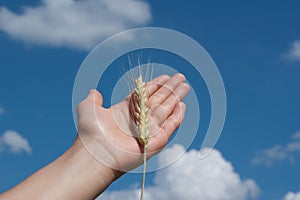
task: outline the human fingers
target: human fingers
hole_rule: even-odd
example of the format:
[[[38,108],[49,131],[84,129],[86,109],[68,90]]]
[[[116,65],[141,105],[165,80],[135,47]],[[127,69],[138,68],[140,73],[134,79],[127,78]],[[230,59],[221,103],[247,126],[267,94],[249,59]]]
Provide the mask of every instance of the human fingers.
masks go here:
[[[182,102],[178,102],[175,107],[173,112],[165,122],[164,126],[163,127],[164,132],[168,139],[169,139],[176,129],[178,128],[182,121],[183,121],[186,109],[186,107],[184,103]]]
[[[152,136],[150,141],[149,147],[151,147],[154,151],[159,150],[166,145],[169,139],[174,132],[179,126],[183,120],[186,109],[186,107],[184,103],[182,102],[178,102],[175,106],[175,107],[172,114],[171,114],[165,122],[163,127],[160,130],[158,134]]]
[[[147,93],[148,98],[150,96],[156,91],[163,85],[172,78],[169,77],[171,76],[165,75],[161,75],[146,83]]]
[[[149,102],[148,102],[150,107],[152,106],[159,105],[173,92],[180,83],[185,81],[185,78],[183,74],[177,73],[179,74],[176,74],[162,86],[149,97]]]
[[[164,123],[167,118],[172,114],[175,107],[178,102],[182,101],[185,96],[186,96],[190,89],[190,87],[187,83],[183,82],[178,85],[178,86],[161,105],[157,106],[153,112],[151,114],[151,119],[155,121],[155,123],[159,126]]]
[[[146,91],[147,97],[149,97],[163,85],[168,81],[170,80],[170,76],[166,75],[161,75],[157,77],[146,83]],[[129,100],[129,99],[133,97],[133,95],[131,95],[135,92],[134,91],[130,93],[125,99]]]

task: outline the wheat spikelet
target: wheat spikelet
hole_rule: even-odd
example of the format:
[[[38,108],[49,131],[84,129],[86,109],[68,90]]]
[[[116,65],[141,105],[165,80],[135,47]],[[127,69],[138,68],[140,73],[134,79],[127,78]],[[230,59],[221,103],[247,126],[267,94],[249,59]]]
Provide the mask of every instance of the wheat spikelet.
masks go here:
[[[149,138],[149,134],[148,125],[149,122],[148,117],[148,112],[149,110],[147,105],[148,99],[145,85],[145,81],[144,83],[141,74],[135,81],[135,93],[134,93],[136,101],[135,104],[135,112],[134,112],[136,120],[135,121],[136,124],[139,137],[139,141],[140,141],[142,145],[147,146]]]
[[[146,152],[148,144],[149,138],[149,123],[148,114],[149,110],[148,105],[148,100],[146,87],[144,82],[140,65],[139,66],[139,74],[138,78],[134,80],[135,89],[133,94],[135,99],[133,103],[134,108],[133,109],[133,115],[134,113],[136,127],[139,138],[139,142],[143,145],[144,149],[144,166],[142,182],[142,186],[140,200],[143,200],[145,182],[146,174]]]

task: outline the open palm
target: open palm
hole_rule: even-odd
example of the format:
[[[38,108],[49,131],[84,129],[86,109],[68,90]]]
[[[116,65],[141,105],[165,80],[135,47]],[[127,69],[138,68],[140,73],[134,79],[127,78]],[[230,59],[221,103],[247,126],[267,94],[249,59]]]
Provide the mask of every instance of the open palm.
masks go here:
[[[110,167],[122,171],[127,171],[139,166],[142,162],[142,157],[143,149],[138,140],[134,126],[135,126],[129,111],[130,107],[131,95],[121,102],[107,109],[102,106],[103,99],[100,93],[95,90],[91,90],[87,98],[79,104],[77,111],[78,113],[78,131],[80,139],[87,149],[97,160]],[[150,138],[147,150],[149,157],[160,151],[167,143],[172,134],[181,123],[185,112],[185,105],[181,102],[189,90],[189,86],[185,81],[185,77],[181,74],[177,74],[172,77],[164,75],[154,79],[146,85],[147,89],[147,95],[149,98],[148,105],[150,109],[149,117],[150,123],[149,129],[150,133]]]

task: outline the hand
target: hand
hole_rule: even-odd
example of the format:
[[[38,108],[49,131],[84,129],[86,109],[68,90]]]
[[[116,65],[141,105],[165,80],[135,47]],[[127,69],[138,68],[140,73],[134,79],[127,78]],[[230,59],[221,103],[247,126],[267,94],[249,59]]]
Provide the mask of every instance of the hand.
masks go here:
[[[107,109],[102,107],[102,97],[100,93],[95,90],[91,90],[87,98],[78,105],[78,131],[80,140],[77,138],[72,146],[63,154],[57,159],[38,171],[10,190],[0,195],[0,199],[58,199],[94,199],[106,189],[110,184],[126,171],[134,168],[142,163],[142,149],[140,144],[135,136],[135,131],[132,126],[134,125],[129,113],[131,96],[129,96],[123,101]],[[181,101],[189,90],[189,86],[185,83],[185,79],[183,75],[177,74],[171,78],[167,76],[161,76],[146,85],[149,98],[149,105],[151,112],[149,113],[150,123],[150,131],[151,135],[148,146],[147,151],[150,157],[162,149],[167,143],[172,134],[182,121],[185,111],[185,106]]]
[[[142,147],[136,137],[136,132],[134,128],[134,124],[129,111],[130,107],[131,94],[123,101],[107,109],[102,106],[103,100],[101,94],[95,90],[91,90],[86,99],[80,103],[77,110],[78,114],[78,134],[83,144],[92,156],[102,163],[111,168],[120,171],[128,171],[138,166],[142,163]],[[159,152],[167,143],[172,134],[181,123],[185,112],[185,106],[182,100],[186,95],[190,89],[187,83],[185,83],[185,77],[181,74],[176,74],[171,78],[165,75],[157,77],[146,85],[147,89],[147,93],[149,98],[148,103],[150,110],[149,116],[150,122],[150,138],[147,150],[148,158]]]

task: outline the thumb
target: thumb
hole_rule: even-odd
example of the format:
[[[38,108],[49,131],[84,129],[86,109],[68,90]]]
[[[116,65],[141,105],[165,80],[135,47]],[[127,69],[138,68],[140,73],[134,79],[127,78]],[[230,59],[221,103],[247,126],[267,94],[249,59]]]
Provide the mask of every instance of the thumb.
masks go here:
[[[101,94],[95,89],[91,89],[89,92],[88,97],[87,95],[87,100],[90,101],[94,102],[96,105],[101,106],[102,106],[103,102],[103,99]]]

